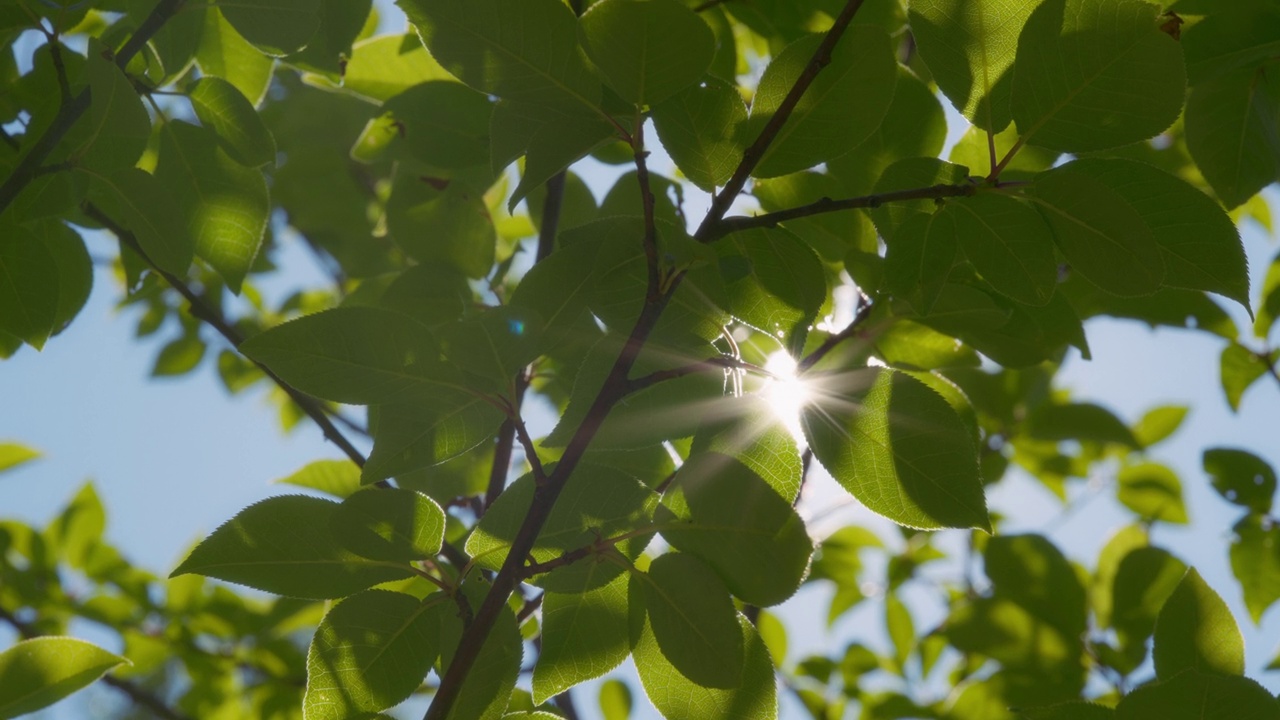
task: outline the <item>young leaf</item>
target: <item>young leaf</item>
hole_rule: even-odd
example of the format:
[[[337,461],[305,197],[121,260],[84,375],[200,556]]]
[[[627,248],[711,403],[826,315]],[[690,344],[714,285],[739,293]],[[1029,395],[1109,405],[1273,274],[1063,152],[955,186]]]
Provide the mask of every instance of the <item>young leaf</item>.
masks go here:
[[[708,451],[687,460],[663,495],[662,501],[654,517],[662,535],[673,547],[701,559],[714,568],[734,595],[751,604],[766,606],[778,604],[794,593],[807,567],[813,546],[803,523],[787,501],[745,465],[725,455]]]
[[[223,78],[211,75],[197,80],[188,90],[193,109],[203,125],[213,131],[217,136],[223,149],[237,162],[248,167],[257,167],[274,163],[276,159],[276,147],[274,139],[252,105],[238,88]]]
[[[611,679],[603,682],[600,687],[599,696],[600,710],[604,720],[629,720],[633,702],[631,691],[625,683],[615,679]]]
[[[360,490],[360,468],[350,461],[345,460],[323,460],[310,463],[291,475],[278,479],[276,483],[288,484],[310,489],[343,499]]]
[[[468,393],[449,390],[432,393],[430,397],[414,403],[393,402],[378,406],[375,411],[376,421],[370,424],[375,445],[360,475],[362,484],[368,484],[417,469],[438,465],[462,454],[491,438],[504,417],[501,411],[484,398]]]
[[[1218,447],[1206,449],[1202,457],[1203,469],[1211,476],[1213,488],[1228,501],[1262,514],[1270,512],[1277,487],[1277,474],[1270,464],[1256,455],[1244,450]]]
[[[328,612],[318,626],[307,656],[307,683],[302,710],[308,720],[337,720],[390,708],[411,695],[421,684],[440,653],[441,616],[452,610],[452,604],[443,593],[436,593],[423,600],[401,593],[367,589],[340,602]]]
[[[7,471],[41,457],[41,452],[18,443],[4,442],[0,444],[0,472]]]
[[[601,676],[619,665],[630,652],[628,617],[628,575],[608,573],[613,578],[601,585],[598,579],[588,577],[584,585],[593,588],[580,593],[545,592],[542,606],[542,649],[534,668],[532,684],[534,702],[539,704],[579,683]],[[590,573],[603,573],[612,564],[588,561]]]
[[[264,55],[246,41],[228,21],[219,7],[211,6],[207,10],[203,33],[196,52],[196,60],[203,74],[224,79],[235,87],[255,106],[263,100],[274,68],[274,60]]]
[[[1045,0],[1029,17],[1019,39],[1013,71],[1011,114],[1024,141],[1061,151],[1078,152],[1110,148],[1151,138],[1169,127],[1179,115],[1186,88],[1185,66],[1178,42],[1160,30],[1156,18],[1158,8],[1141,0]]]
[[[1174,405],[1166,405],[1153,408],[1146,413],[1133,425],[1132,430],[1135,438],[1142,447],[1148,448],[1166,439],[1175,433],[1181,426],[1190,409],[1186,406]]]
[[[952,407],[935,391],[909,375],[889,370],[871,368],[811,377],[817,396],[801,413],[805,434],[818,460],[846,490],[872,510],[904,526],[926,529],[949,527],[990,529],[978,468],[976,451],[968,429]]]
[[[591,6],[579,21],[580,34],[587,54],[613,89],[625,100],[638,106],[653,105],[688,87],[701,78],[710,65],[715,53],[714,37],[708,25],[691,10],[675,0],[605,0]]]
[[[648,697],[661,714],[669,720],[773,720],[778,717],[773,664],[766,647],[748,620],[739,614],[737,620],[744,650],[744,663],[741,670],[741,681],[737,687],[728,689],[707,688],[687,678],[668,660],[658,642],[649,618],[643,613],[633,613],[632,637],[634,658],[641,682]]]
[[[20,225],[0,225],[0,330],[9,333],[39,350],[54,332],[58,317],[60,294],[60,271],[57,261],[47,246],[33,233]]]
[[[1244,672],[1244,650],[1242,636],[1225,602],[1204,582],[1193,567],[1186,574],[1160,611],[1155,627],[1153,656],[1157,677],[1161,680],[1168,680],[1189,669],[1198,672],[1241,676]]]
[[[1155,463],[1143,463],[1124,467],[1117,475],[1117,499],[1145,521],[1158,521],[1181,524],[1187,524],[1187,514],[1183,499],[1182,485],[1174,471],[1163,465]]]
[[[89,199],[104,209],[110,217],[132,233],[149,260],[159,268],[180,277],[185,276],[195,253],[195,237],[187,232],[184,220],[178,211],[176,201],[169,189],[154,176],[136,168],[129,167],[107,175],[90,175]]]
[[[1260,623],[1264,614],[1280,597],[1280,525],[1264,522],[1263,517],[1255,513],[1250,513],[1241,519],[1233,528],[1235,536],[1230,549],[1230,556],[1232,572],[1240,583],[1246,606],[1255,624]]]
[[[194,239],[196,253],[222,275],[231,290],[237,293],[255,259],[265,234],[271,207],[266,182],[261,172],[238,163],[225,153],[210,130],[174,120],[166,123],[160,131],[160,156],[156,169],[156,179],[172,190],[185,233]]]
[[[438,505],[427,496],[417,491],[397,488],[370,488],[354,494],[344,500],[330,518],[330,529],[341,546],[365,558],[393,562],[406,562],[432,558],[440,551],[444,537],[445,515]]]
[[[890,41],[884,30],[874,25],[854,24],[832,51],[831,61],[808,88],[754,170],[753,175],[764,178],[781,176],[808,168],[852,150],[874,133],[890,107],[897,78],[897,66]],[[752,143],[774,114],[813,56],[821,41],[821,35],[809,35],[789,45],[768,64],[757,88],[748,123],[743,126],[744,144]]]
[[[260,0],[250,3],[220,2],[218,6],[228,22],[250,43],[269,56],[282,56],[294,53],[305,47],[319,28],[323,6],[322,0]]]
[[[712,570],[694,556],[682,553],[667,553],[654,560],[647,573],[636,573],[631,576],[630,602],[644,604],[649,628],[666,660],[686,678],[705,688],[735,688],[741,685],[744,660],[743,639],[737,620],[737,612],[725,586]]]
[[[131,664],[128,659],[116,655],[87,642],[71,637],[46,636],[21,641],[0,654],[0,718],[14,718],[46,707],[90,684],[117,666]]]
[[[282,595],[312,599],[328,599],[344,597],[381,583],[411,576],[407,566],[364,559],[342,548],[329,530],[330,519],[339,507],[338,503],[306,496],[281,496],[267,499],[246,508],[200,543],[169,577],[192,573],[213,577]]]
[[[1024,304],[1042,306],[1048,302],[1056,287],[1058,271],[1052,232],[1042,216],[1032,206],[1013,198],[993,193],[984,193],[975,196],[948,201],[940,213],[942,217],[934,224],[941,226],[941,219],[949,219],[966,257],[977,271],[996,291]]]
[[[662,144],[678,167],[693,184],[708,192],[727,181],[741,160],[743,149],[738,129],[747,120],[747,109],[736,89],[721,79],[708,78],[653,106],[652,115],[655,127]]]

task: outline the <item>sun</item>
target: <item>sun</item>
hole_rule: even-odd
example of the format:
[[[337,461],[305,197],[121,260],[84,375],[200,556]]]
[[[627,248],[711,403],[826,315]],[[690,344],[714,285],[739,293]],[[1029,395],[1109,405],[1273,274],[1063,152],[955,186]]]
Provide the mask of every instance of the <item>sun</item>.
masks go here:
[[[802,408],[810,398],[810,391],[805,380],[797,375],[797,362],[783,349],[768,355],[764,368],[770,375],[765,381],[761,391],[761,395],[774,415],[801,445],[805,444],[800,420]]]

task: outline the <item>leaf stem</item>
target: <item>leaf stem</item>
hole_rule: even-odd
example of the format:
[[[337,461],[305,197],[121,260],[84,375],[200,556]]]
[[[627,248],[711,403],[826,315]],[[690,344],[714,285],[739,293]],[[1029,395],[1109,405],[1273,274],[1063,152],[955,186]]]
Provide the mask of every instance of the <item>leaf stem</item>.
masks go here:
[[[987,178],[989,182],[995,182],[1003,171],[1024,145],[1029,135],[1022,135],[1015,143],[1000,161],[992,169],[991,175]]]

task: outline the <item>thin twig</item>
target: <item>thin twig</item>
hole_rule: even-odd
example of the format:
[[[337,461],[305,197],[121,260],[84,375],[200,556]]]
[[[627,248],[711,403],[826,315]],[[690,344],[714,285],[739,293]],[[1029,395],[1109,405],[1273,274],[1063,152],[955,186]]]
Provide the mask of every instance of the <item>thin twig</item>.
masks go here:
[[[726,355],[708,359],[673,368],[656,371],[644,376],[629,381],[627,393],[631,394],[663,382],[692,374],[714,370],[749,370],[767,376],[773,376],[768,371],[760,367]]]
[[[655,199],[651,189],[650,178],[646,160],[649,153],[644,149],[643,120],[638,118],[633,136],[634,140],[634,160],[637,172],[637,178],[640,191],[644,225],[642,242],[646,261],[646,302],[654,303],[660,294],[660,274],[655,216]]]
[[[546,474],[526,425],[521,418],[515,416],[514,421],[515,432],[525,452],[526,460],[530,464],[535,482],[544,484],[546,480]]]
[[[542,593],[533,598],[527,600],[516,615],[517,623],[522,623],[530,617],[542,604],[545,594],[546,593]]]
[[[816,349],[797,363],[797,373],[802,374],[810,369],[837,346],[844,341],[854,336],[863,322],[869,317],[873,305],[866,296],[862,295],[860,299],[859,307],[850,323],[838,333],[830,336]]]

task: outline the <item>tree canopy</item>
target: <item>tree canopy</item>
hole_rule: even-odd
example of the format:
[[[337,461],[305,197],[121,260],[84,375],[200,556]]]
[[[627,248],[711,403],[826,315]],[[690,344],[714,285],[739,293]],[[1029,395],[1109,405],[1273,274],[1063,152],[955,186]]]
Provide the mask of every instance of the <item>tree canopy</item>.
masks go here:
[[[1254,288],[1237,224],[1272,222],[1262,191],[1280,177],[1280,1],[1033,0],[396,0],[408,26],[384,21],[393,8],[367,0],[16,0],[0,11],[0,358],[56,344],[89,298],[95,262],[111,265],[121,306],[135,310],[139,337],[177,328],[154,360],[154,376],[185,376],[210,356],[230,394],[268,386],[285,429],[321,432],[343,458],[317,459],[283,481],[298,488],[243,508],[157,576],[106,541],[103,503],[88,483],[47,527],[0,519],[0,619],[19,640],[0,654],[0,719],[33,712],[99,680],[129,700],[128,717],[362,719],[394,716],[407,698],[425,698],[425,720],[626,720],[644,701],[668,720],[772,720],[782,696],[813,719],[1060,720],[1280,720],[1280,698],[1247,674],[1240,621],[1258,622],[1280,597],[1280,528],[1269,448],[1205,447],[1194,478],[1160,459],[1189,408],[1164,404],[1130,424],[1104,405],[1073,399],[1057,380],[1065,357],[1091,357],[1086,320],[1106,316],[1201,334],[1221,343],[1220,385],[1233,410],[1258,382],[1279,382],[1280,255]],[[1066,504],[1088,479],[1105,476],[1132,520],[1084,560],[1041,533],[1001,532],[1019,509],[987,500],[1011,476],[1032,477]],[[1152,536],[1157,528],[1189,522],[1183,482],[1209,483],[1239,518],[1221,547],[1239,586],[1215,587]],[[888,646],[859,636],[837,653],[788,661],[782,606],[805,585],[829,587],[828,625],[871,603],[881,609]],[[819,474],[899,529],[892,538],[855,523],[822,532],[807,501]],[[260,291],[289,237],[300,238],[329,276],[278,303]],[[39,457],[18,438],[0,445],[0,472]],[[86,619],[112,635],[110,650],[68,634]],[[1223,596],[1242,597],[1250,618],[1235,618]],[[613,672],[630,657],[636,673],[626,682]],[[943,620],[918,626],[926,602]]]

